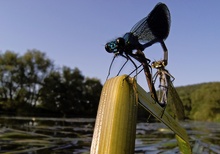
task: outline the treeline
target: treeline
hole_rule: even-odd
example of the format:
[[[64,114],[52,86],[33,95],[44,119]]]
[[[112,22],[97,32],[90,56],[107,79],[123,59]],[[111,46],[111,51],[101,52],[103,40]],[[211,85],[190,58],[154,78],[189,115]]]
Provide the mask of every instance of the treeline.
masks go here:
[[[50,116],[66,116],[71,117],[76,116],[91,117],[95,117],[97,110],[102,87],[100,80],[83,76],[78,68],[73,69],[65,66],[61,68],[57,68],[53,62],[53,61],[48,58],[45,53],[37,50],[29,50],[22,55],[11,51],[7,51],[0,54],[0,114],[21,115]],[[183,102],[186,117],[193,120],[220,121],[220,82],[213,82],[209,83],[205,83],[187,86],[178,87],[176,88]],[[144,118],[148,117],[147,112],[140,108],[139,115]],[[167,111],[172,112],[169,103],[168,105]]]
[[[192,85],[179,87],[176,88],[184,105],[185,115],[190,119],[194,120],[213,121],[219,121],[220,123],[220,82],[211,82],[209,83],[205,83]]]
[[[57,116],[95,116],[97,111],[102,85],[99,79],[84,77],[78,68],[71,69],[71,68],[65,66],[59,69],[54,65],[53,61],[48,58],[45,53],[37,50],[29,50],[22,55],[9,51],[0,54],[0,110],[2,114],[21,115]]]

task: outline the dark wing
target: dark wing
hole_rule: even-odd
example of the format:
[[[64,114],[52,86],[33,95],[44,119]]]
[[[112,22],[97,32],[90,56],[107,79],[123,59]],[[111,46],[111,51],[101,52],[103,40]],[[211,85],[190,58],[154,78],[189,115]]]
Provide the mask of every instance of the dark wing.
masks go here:
[[[170,30],[170,22],[171,24],[170,13],[168,8],[165,4],[161,3],[158,3],[150,13],[148,16],[142,19],[138,22],[132,27],[131,32],[136,36],[138,36],[138,39],[142,42],[148,42],[156,39],[163,40],[167,38]]]
[[[171,104],[172,108],[172,111],[173,109],[175,115],[178,120],[184,120],[185,116],[184,111],[184,107],[182,102],[178,94],[171,81],[169,79],[168,83],[169,81],[168,86],[169,84],[168,91],[168,103]]]

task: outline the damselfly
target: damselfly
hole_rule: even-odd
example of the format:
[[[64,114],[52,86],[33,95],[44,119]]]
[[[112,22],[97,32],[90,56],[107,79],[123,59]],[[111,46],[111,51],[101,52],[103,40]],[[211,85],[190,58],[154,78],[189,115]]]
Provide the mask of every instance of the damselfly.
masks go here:
[[[119,73],[121,70],[127,62],[129,60],[134,64],[136,68],[137,68],[135,64],[129,56],[136,56],[133,52],[133,50],[143,51],[146,48],[158,42],[160,43],[163,49],[164,53],[164,57],[163,61],[165,65],[167,65],[168,57],[168,52],[165,44],[164,41],[168,36],[170,28],[170,14],[169,10],[166,5],[162,3],[158,3],[154,8],[149,14],[149,15],[142,19],[134,25],[132,29],[122,37],[117,38],[117,39],[107,43],[105,46],[106,51],[110,53],[114,53],[115,55],[110,66],[108,75],[109,77],[111,66],[116,56],[120,55],[126,58],[127,60],[120,70]]]
[[[162,60],[158,61],[155,61],[151,63],[152,68],[156,68],[157,70],[153,77],[153,83],[155,84],[159,76],[159,85],[158,96],[159,104],[163,107],[164,107],[163,113],[161,114],[161,118],[162,117],[166,108],[168,102],[170,102],[172,103],[172,107],[175,112],[176,117],[180,120],[183,120],[184,118],[184,109],[183,104],[181,100],[172,83],[175,79],[165,68],[165,65],[164,65]]]

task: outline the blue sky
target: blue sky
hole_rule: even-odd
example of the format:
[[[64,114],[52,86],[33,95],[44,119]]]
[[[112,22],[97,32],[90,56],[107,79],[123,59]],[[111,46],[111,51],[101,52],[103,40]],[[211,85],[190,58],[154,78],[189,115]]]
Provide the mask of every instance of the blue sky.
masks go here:
[[[158,2],[162,2],[167,5],[171,13],[171,28],[169,36],[165,42],[169,51],[169,64],[167,68],[176,79],[173,84],[177,86],[214,81],[220,81],[220,67],[219,69],[220,47],[220,12],[219,8],[220,4],[220,0],[214,0],[210,1],[202,0],[185,1],[163,0],[159,1],[155,0],[144,0],[134,1],[128,0],[124,1],[90,0],[18,0],[0,0],[0,51],[3,52],[10,50],[21,54],[25,53],[28,49],[37,49],[46,53],[48,57],[54,61],[55,65],[61,67],[65,65],[72,68],[78,67],[84,76],[99,78],[103,84],[107,75],[109,66],[113,56],[105,51],[104,46],[107,42],[118,37],[123,36],[124,33],[129,32],[133,25],[148,14]],[[160,59],[164,56],[160,44],[155,44],[143,52],[152,60]],[[125,60],[118,56],[112,68],[111,76],[115,75]],[[133,70],[132,64],[128,64],[122,73],[128,73]],[[144,74],[140,74],[138,78],[139,83],[145,83]]]

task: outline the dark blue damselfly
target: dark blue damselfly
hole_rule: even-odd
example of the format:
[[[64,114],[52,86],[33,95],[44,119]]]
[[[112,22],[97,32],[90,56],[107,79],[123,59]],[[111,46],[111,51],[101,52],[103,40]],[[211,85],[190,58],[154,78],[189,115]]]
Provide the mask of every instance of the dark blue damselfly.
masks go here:
[[[150,61],[151,60],[147,59],[142,51],[146,48],[158,42],[160,43],[163,49],[164,53],[163,65],[166,66],[167,64],[168,56],[168,52],[165,44],[164,41],[168,36],[170,29],[170,13],[168,8],[165,4],[161,3],[158,3],[154,8],[149,14],[149,15],[142,19],[134,25],[130,32],[127,33],[122,37],[117,38],[117,39],[107,43],[105,46],[106,51],[115,55],[110,65],[108,76],[109,76],[111,67],[115,57],[119,55],[126,58],[127,60],[120,70],[118,74],[119,74],[121,70],[127,62],[129,60],[133,63],[137,70],[137,67],[133,61],[130,57],[132,57],[138,61],[140,62],[143,67],[148,84],[151,95],[154,100],[159,104],[160,104],[158,100],[155,88],[152,79],[152,77],[150,69],[150,64],[149,66]],[[133,53],[134,50],[138,51],[137,52]]]
[[[106,51],[110,53],[114,53],[115,55],[110,66],[109,72],[108,76],[110,73],[110,69],[115,57],[119,55],[124,57],[128,60],[129,60],[136,66],[129,56],[133,57],[136,56],[133,52],[135,50],[143,51],[146,48],[158,42],[160,43],[163,49],[164,53],[164,60],[163,58],[164,65],[167,65],[168,57],[168,52],[165,44],[164,41],[168,36],[170,29],[170,22],[171,24],[170,13],[168,8],[165,4],[161,3],[158,3],[154,8],[149,14],[149,15],[145,17],[135,24],[131,30],[122,37],[117,38],[117,39],[107,43],[105,46]],[[123,68],[126,63],[122,66],[121,70]]]

